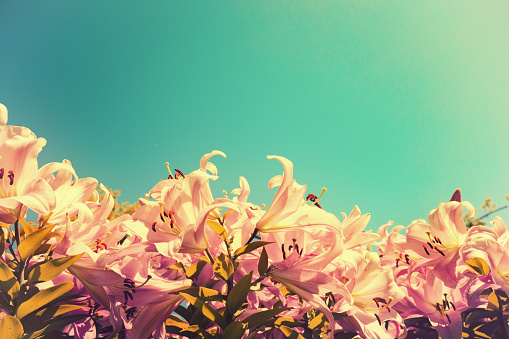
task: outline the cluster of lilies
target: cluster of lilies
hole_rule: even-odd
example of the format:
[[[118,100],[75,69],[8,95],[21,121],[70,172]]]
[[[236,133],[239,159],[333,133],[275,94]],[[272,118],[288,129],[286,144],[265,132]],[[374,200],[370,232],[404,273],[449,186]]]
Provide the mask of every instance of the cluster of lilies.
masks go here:
[[[133,212],[108,221],[114,202],[111,194],[92,178],[79,178],[69,161],[38,166],[37,156],[46,142],[27,128],[7,125],[7,109],[0,104],[0,333],[10,338],[51,338],[58,332],[79,338],[327,338],[405,338],[416,331],[409,319],[426,319],[429,329],[437,332],[441,338],[461,338],[464,330],[464,312],[473,309],[485,309],[494,303],[490,291],[509,291],[509,234],[502,220],[496,216],[490,227],[482,225],[467,228],[463,217],[464,209],[472,216],[475,209],[456,190],[450,201],[441,204],[429,213],[428,221],[418,219],[407,226],[382,225],[376,233],[365,230],[370,218],[355,206],[348,216],[341,212],[341,220],[321,207],[319,201],[322,195],[306,194],[307,187],[297,183],[293,176],[293,164],[282,156],[267,156],[282,163],[283,173],[269,180],[268,189],[278,188],[269,207],[249,203],[250,186],[244,177],[240,177],[239,187],[230,193],[235,197],[213,197],[208,181],[218,179],[218,170],[209,160],[214,156],[226,156],[221,151],[212,151],[201,158],[198,169],[188,174],[168,168],[168,178],[157,183],[144,198],[139,199],[140,207]],[[27,210],[35,212],[34,223],[27,220]]]

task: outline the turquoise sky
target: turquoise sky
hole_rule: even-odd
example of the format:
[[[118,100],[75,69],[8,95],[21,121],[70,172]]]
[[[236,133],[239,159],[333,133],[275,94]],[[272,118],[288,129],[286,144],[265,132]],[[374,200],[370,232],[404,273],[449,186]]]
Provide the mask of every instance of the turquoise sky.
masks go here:
[[[478,207],[488,195],[503,205],[509,185],[509,1],[189,1],[44,1],[0,1],[0,101],[9,108],[9,124],[27,126],[49,142],[39,157],[40,164],[69,158],[80,177],[92,176],[112,188],[121,189],[123,200],[134,201],[167,175],[164,162],[187,173],[197,168],[200,157],[214,149],[223,150],[229,158],[213,157],[221,178],[212,185],[218,197],[238,186],[238,176],[245,175],[251,186],[251,201],[269,204],[274,193],[267,190],[267,180],[283,171],[279,163],[265,155],[282,155],[294,162],[296,180],[318,196],[322,187],[329,189],[320,203],[325,209],[338,215],[357,204],[363,213],[371,213],[370,227],[375,229],[389,220],[405,225],[418,218],[427,218],[429,211],[448,199],[456,188],[461,186],[464,198]]]

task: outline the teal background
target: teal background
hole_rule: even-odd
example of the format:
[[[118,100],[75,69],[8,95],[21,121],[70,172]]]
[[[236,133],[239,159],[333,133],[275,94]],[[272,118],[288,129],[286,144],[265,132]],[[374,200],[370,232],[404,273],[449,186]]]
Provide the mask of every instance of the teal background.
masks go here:
[[[270,154],[286,156],[294,163],[296,180],[318,196],[322,187],[329,189],[320,202],[331,213],[349,212],[355,204],[373,216],[368,227],[376,229],[390,219],[407,226],[413,219],[426,218],[430,210],[449,199],[455,188],[462,187],[464,198],[478,207],[488,195],[503,205],[509,190],[509,1],[196,1],[0,1],[0,101],[9,108],[9,125],[25,125],[49,142],[39,157],[40,164],[69,158],[80,177],[93,176],[106,185],[122,190],[122,200],[134,201],[167,175],[164,161],[186,173],[196,169],[201,155],[215,149],[224,151],[228,158],[214,157],[220,177],[213,185],[216,198],[238,186],[238,176],[245,175],[251,186],[251,201],[269,205],[274,192],[267,191],[267,180],[283,171],[278,161],[265,159]]]

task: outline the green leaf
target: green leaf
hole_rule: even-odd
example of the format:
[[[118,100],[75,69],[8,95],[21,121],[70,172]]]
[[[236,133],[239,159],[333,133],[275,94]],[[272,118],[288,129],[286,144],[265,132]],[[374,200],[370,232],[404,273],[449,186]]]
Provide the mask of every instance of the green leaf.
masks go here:
[[[247,323],[249,328],[255,327],[262,324],[266,321],[277,315],[282,312],[291,309],[291,307],[282,307],[284,308],[279,308],[267,310],[255,313],[248,317],[243,320],[243,323]]]
[[[20,319],[34,311],[35,311],[51,302],[55,299],[61,296],[73,288],[74,284],[71,282],[64,282],[54,286],[46,289],[39,292],[32,297],[28,300],[22,303],[18,308],[16,316]]]
[[[218,221],[214,220],[207,220],[207,223],[211,229],[215,232],[220,236],[221,236],[223,240],[226,240],[227,238],[227,232],[224,226],[221,225]]]
[[[19,222],[21,225],[23,230],[27,236],[33,233],[34,233],[34,229],[26,220],[20,219]]]
[[[234,254],[235,254],[235,257],[237,257],[241,255],[249,253],[258,248],[268,244],[270,244],[273,242],[261,241],[257,241],[248,244],[236,250]]]
[[[224,296],[217,291],[209,288],[203,287],[199,286],[201,287],[191,287],[178,291],[181,292],[186,293],[192,296],[200,299],[204,301],[222,301]]]
[[[345,313],[332,312],[333,317],[336,321],[346,317],[349,316]]]
[[[252,271],[250,273],[241,278],[237,284],[233,288],[228,295],[226,304],[229,314],[234,315],[240,308],[246,300],[248,294],[250,290],[252,277]]]
[[[201,312],[204,316],[213,321],[223,329],[226,327],[226,322],[223,316],[220,314],[213,308],[207,304],[203,301],[193,296],[186,293],[180,293],[180,295],[190,302],[193,306]]]
[[[18,248],[18,252],[20,256],[23,261],[29,257],[36,251],[52,230],[54,226],[50,226],[37,231],[29,235],[20,243]]]
[[[7,295],[11,297],[11,300],[16,298],[20,290],[20,286],[19,283],[9,267],[0,259],[0,291],[4,292]]]
[[[325,317],[323,313],[321,313],[316,316],[312,318],[309,324],[309,328],[313,330],[323,327],[326,324],[324,323],[329,323],[328,319]]]
[[[38,317],[40,317],[44,320],[59,316],[59,315],[79,309],[83,309],[86,308],[82,305],[54,305],[47,308],[42,309],[39,311],[35,313]]]
[[[31,339],[38,338],[42,336],[45,338],[51,338],[55,336],[53,334],[50,336],[47,335],[62,328],[68,325],[88,317],[90,316],[87,314],[81,314],[77,315],[73,315],[61,316],[55,318],[50,321],[50,323],[40,330],[30,333],[26,334],[26,339]]]
[[[0,256],[2,256],[5,250],[5,242],[4,231],[2,227],[0,227]]]
[[[4,316],[0,321],[0,338],[18,339],[21,338],[24,332],[23,327],[20,321],[16,317],[10,316]]]
[[[465,264],[475,271],[478,275],[485,275],[489,274],[490,270],[489,266],[488,265],[484,259],[480,258],[473,258],[465,261]]]
[[[277,328],[288,338],[293,339],[305,339],[304,337],[294,330],[286,326],[282,325]]]
[[[81,309],[87,309],[89,308],[82,305],[52,305],[32,313],[24,317],[21,321],[23,326],[26,333],[35,333],[44,330],[50,322],[63,314],[76,310]]]
[[[202,338],[210,339],[214,339],[215,337],[210,333],[202,329],[197,325],[192,325],[180,331],[181,334],[182,332],[182,335],[186,335],[185,331],[186,332],[189,332],[201,335]]]
[[[258,266],[258,272],[260,276],[262,276],[267,272],[268,264],[268,256],[264,246],[263,248],[259,259]]]
[[[44,254],[48,253],[50,250],[52,246],[52,244],[49,244],[45,243],[47,244],[42,244],[37,248],[33,254],[33,255]]]
[[[35,266],[30,272],[28,278],[28,283],[32,284],[51,280],[55,278],[64,270],[70,266],[82,257],[83,253],[77,255],[58,258],[50,260],[40,265]]]
[[[232,263],[230,259],[223,253],[221,253],[219,257],[214,261],[213,268],[214,274],[219,278],[226,281],[233,274],[234,270],[233,264]]]
[[[203,260],[201,260],[191,265],[185,270],[186,276],[189,279],[191,279],[196,275],[200,273],[208,262]]]
[[[223,338],[226,339],[241,339],[244,334],[246,329],[246,325],[241,322],[235,321],[226,327],[223,333]]]

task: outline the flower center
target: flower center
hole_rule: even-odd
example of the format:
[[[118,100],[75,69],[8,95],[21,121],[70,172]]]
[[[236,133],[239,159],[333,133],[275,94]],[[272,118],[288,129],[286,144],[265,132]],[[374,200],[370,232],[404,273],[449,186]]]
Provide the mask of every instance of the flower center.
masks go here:
[[[299,246],[297,243],[297,239],[293,238],[292,241],[292,245],[290,245],[286,248],[288,248],[289,255],[290,254],[295,251],[296,252],[300,255],[302,255],[303,249],[304,248],[300,248],[299,250]],[[285,259],[287,258],[287,254],[286,254],[284,242],[281,246],[283,257]]]
[[[8,171],[8,175],[5,175],[5,170],[4,168],[0,168],[0,180],[2,183],[0,189],[0,197],[4,198],[5,197],[9,197],[16,194],[15,192],[15,188],[13,188],[14,184],[14,178],[15,176],[13,171],[12,170]],[[14,192],[11,191],[14,189]]]
[[[313,202],[308,206],[312,206],[315,205],[320,208],[322,208],[320,204],[317,202],[320,200],[327,189],[326,188],[322,188],[322,192],[318,198],[316,195],[312,194],[311,193],[307,195],[306,199],[303,203],[302,206],[306,204],[309,201]]]

